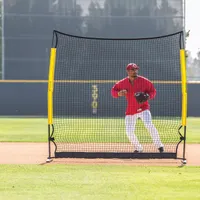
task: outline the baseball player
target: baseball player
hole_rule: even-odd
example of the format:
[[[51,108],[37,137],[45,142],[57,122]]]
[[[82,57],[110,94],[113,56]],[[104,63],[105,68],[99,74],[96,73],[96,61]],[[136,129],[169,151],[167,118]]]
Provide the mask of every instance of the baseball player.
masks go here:
[[[140,118],[149,132],[157,149],[161,154],[164,150],[164,146],[161,141],[157,130],[153,124],[150,111],[150,106],[148,100],[153,100],[156,94],[156,90],[153,85],[151,81],[144,77],[138,75],[139,66],[135,63],[131,63],[127,65],[126,69],[128,76],[115,84],[112,88],[111,93],[114,98],[125,96],[127,101],[126,115],[125,118],[126,133],[131,143],[134,147],[134,153],[139,153],[143,151],[143,148],[139,141],[134,133],[137,118]]]

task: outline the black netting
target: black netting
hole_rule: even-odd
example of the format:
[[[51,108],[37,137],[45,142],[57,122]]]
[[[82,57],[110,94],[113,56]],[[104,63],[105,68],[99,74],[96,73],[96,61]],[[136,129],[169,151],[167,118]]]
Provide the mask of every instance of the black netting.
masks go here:
[[[54,134],[55,142],[57,145],[57,152],[132,152],[136,149],[131,143],[126,135],[125,120],[126,101],[124,97],[115,99],[111,95],[111,88],[117,81],[126,77],[126,65],[133,62],[138,64],[140,67],[139,73],[153,82],[157,92],[155,99],[149,102],[153,123],[158,131],[161,140],[164,145],[165,152],[176,152],[176,147],[180,139],[178,132],[181,122],[181,106],[182,102],[181,85],[180,59],[181,33],[171,35],[157,38],[143,39],[104,39],[77,37],[63,34],[59,32],[55,32],[54,43],[56,42],[57,54],[55,70],[55,79],[53,100],[54,108],[54,126],[55,130]],[[137,119],[135,133],[142,146],[144,152],[158,152],[157,148],[153,143],[151,136],[145,127],[141,119]]]

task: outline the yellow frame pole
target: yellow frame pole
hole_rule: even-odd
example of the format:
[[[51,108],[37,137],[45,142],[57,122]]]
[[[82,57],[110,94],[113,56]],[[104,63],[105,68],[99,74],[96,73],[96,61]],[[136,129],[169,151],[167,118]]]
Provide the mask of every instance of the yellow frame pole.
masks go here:
[[[185,126],[186,126],[187,122],[187,94],[187,87],[186,70],[186,58],[185,51],[186,50],[182,49],[180,51],[181,68],[182,84],[182,125]]]
[[[56,55],[56,48],[51,48],[50,59],[49,70],[48,87],[48,124],[51,125],[53,124],[53,98],[54,82],[54,73],[55,69]]]

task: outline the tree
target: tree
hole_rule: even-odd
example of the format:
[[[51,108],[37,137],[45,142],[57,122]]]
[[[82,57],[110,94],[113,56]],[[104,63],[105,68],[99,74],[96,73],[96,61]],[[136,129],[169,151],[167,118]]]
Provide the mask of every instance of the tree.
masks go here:
[[[187,68],[187,76],[188,80],[200,80],[200,49],[197,53],[197,54],[196,58],[193,58],[191,52],[192,51],[186,50],[186,54]],[[190,31],[191,30],[187,31],[185,36],[186,40],[186,44],[187,43],[187,39],[188,39],[190,35]]]
[[[86,26],[87,28],[86,35],[89,36],[101,37],[102,35],[103,19],[103,10],[99,4],[98,2],[91,1],[88,8],[89,13],[86,17]]]
[[[157,21],[158,25],[158,30],[159,30],[161,35],[164,35],[174,33],[179,31],[183,29],[182,24],[183,23],[175,23],[174,18],[176,15],[178,11],[169,4],[169,0],[164,0],[166,1],[162,1],[161,5],[158,9],[157,7],[157,16],[159,17]],[[182,22],[182,19],[181,20]]]
[[[103,12],[105,17],[106,15],[105,22],[105,23],[103,27],[104,36],[107,37],[127,37],[128,33],[125,32],[129,31],[127,29],[126,16],[125,18],[127,11],[125,6],[125,2],[120,3],[119,1],[117,5],[111,0],[106,0],[104,4],[104,8]]]
[[[68,5],[66,0],[62,2],[66,5],[64,11],[63,10],[61,2],[57,1],[57,2],[59,5],[55,11],[54,13],[55,13],[56,29],[62,32],[63,32],[76,35],[82,35],[82,31],[83,17],[81,16],[82,14],[82,9],[81,5],[77,4],[76,2],[71,4],[70,6]]]
[[[28,17],[29,7],[29,1],[25,0],[16,0],[15,4],[11,5],[12,4],[7,4],[5,11],[11,15],[6,16],[5,19],[5,35],[8,36],[14,36],[14,37],[27,34],[30,30],[30,22]],[[23,23],[23,27],[22,25]]]
[[[188,39],[190,35],[190,31],[189,29],[186,33],[185,38],[185,46],[187,43],[187,39]],[[186,49],[186,59],[188,57],[188,53],[189,53]]]
[[[192,75],[192,80],[200,80],[200,49],[197,53],[196,58],[194,58],[192,68],[193,68],[192,70],[193,74],[192,72],[193,77]]]
[[[67,4],[70,3],[66,0],[64,1],[60,1],[58,0],[53,2],[51,6],[44,1],[39,0],[35,0],[32,8],[31,11],[34,17],[32,18],[33,22],[33,31],[37,34],[45,36],[49,35],[52,36],[52,34],[53,30],[57,30],[63,32],[65,32],[70,34],[81,35],[82,33],[82,28],[83,18],[81,17],[82,11],[82,9],[80,5],[76,3],[71,2],[71,4]],[[48,8],[52,7],[52,9]]]
[[[152,5],[152,1],[148,1],[147,3],[141,6],[136,7],[134,15],[134,26],[136,37],[144,38],[147,37],[153,37],[158,35],[157,30],[157,26],[155,18],[156,13],[156,9],[155,8],[157,4],[156,5],[156,1],[154,5]]]
[[[194,77],[194,73],[193,64],[194,60],[190,51],[188,49],[187,52],[187,79],[190,80]]]
[[[32,7],[30,11],[30,15],[31,15],[30,19],[31,25],[31,30],[32,34],[29,35],[31,35],[43,37],[45,36],[46,37],[52,35],[53,29],[55,25],[55,21],[53,19],[53,14],[49,12],[49,6],[46,2],[39,0],[34,0]]]
[[[178,11],[169,4],[169,0],[162,1],[161,5],[159,7],[156,0],[146,1],[143,0],[137,1],[137,5],[133,0],[132,2],[127,0],[122,1],[112,0],[105,0],[103,9],[99,5],[96,1],[91,1],[89,8],[89,13],[88,17],[89,19],[87,25],[90,35],[94,34],[93,36],[97,35],[101,35],[103,37],[131,38],[136,37],[151,37],[169,34],[182,30],[183,23],[178,23],[175,19]]]

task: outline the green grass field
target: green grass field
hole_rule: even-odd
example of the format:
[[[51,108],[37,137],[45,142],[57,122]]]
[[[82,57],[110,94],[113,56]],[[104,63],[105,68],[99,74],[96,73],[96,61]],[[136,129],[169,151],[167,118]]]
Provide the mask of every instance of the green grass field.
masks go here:
[[[46,165],[42,166],[32,165],[0,165],[0,199],[18,200],[25,200],[29,199],[34,200],[42,200],[46,199],[51,200],[59,199],[68,200],[145,200],[180,200],[186,200],[190,199],[195,200],[200,199],[200,194],[199,190],[200,186],[200,167],[186,167],[182,168],[172,167],[144,167],[122,166],[106,166],[98,165],[94,166],[80,165]]]
[[[110,141],[109,137],[115,138],[116,142],[124,141],[126,139],[125,132],[124,123],[124,119],[119,119],[115,120],[105,119],[98,121],[98,127],[94,118],[92,122],[91,119],[72,119],[66,121],[65,126],[63,130],[68,130],[72,136],[68,138],[69,142],[83,142],[87,135],[87,141],[92,142],[103,142]],[[47,119],[43,118],[0,118],[0,141],[3,142],[47,142]],[[187,143],[200,143],[199,118],[188,118],[187,129]],[[158,125],[159,129],[159,133],[163,133],[160,137],[170,137],[163,131],[166,131],[164,122],[154,121],[156,125]],[[96,138],[97,132],[101,133],[101,137]],[[147,132],[145,136],[146,138],[150,137]],[[77,126],[81,131],[77,131]],[[108,129],[112,126],[114,129]],[[114,136],[111,134],[115,134]]]
[[[200,199],[200,195],[199,191],[200,185],[200,167],[184,167],[180,168],[176,167],[148,167],[105,165],[0,165],[0,199],[19,200],[45,200],[53,200],[57,199],[70,200],[142,200],[186,200],[191,199],[195,200]],[[47,142],[47,119],[41,118],[0,118],[0,142]],[[187,143],[200,143],[199,122],[199,118],[188,118]],[[70,130],[76,129],[78,123],[79,127],[90,127],[89,131],[95,130],[95,122],[92,126],[87,120],[77,121],[71,124]],[[112,120],[107,120],[102,123],[101,131],[106,132],[107,128],[112,122]],[[118,123],[123,131],[122,120],[121,119]]]

